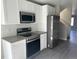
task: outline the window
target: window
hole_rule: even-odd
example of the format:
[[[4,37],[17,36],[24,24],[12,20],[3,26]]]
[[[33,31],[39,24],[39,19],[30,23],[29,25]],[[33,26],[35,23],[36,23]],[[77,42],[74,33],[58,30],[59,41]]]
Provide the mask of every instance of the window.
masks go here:
[[[72,17],[71,20],[71,26],[75,25],[74,24],[74,17]]]

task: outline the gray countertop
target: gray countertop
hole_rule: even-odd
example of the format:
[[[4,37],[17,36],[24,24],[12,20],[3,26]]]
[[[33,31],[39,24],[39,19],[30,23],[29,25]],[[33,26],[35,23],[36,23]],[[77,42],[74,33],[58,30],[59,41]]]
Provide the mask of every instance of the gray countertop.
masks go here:
[[[34,32],[32,32],[32,33],[36,34],[29,37],[18,36],[14,36],[4,37],[2,39],[7,41],[11,43],[12,43],[25,39],[32,38],[34,36],[46,33],[47,32],[37,31]]]

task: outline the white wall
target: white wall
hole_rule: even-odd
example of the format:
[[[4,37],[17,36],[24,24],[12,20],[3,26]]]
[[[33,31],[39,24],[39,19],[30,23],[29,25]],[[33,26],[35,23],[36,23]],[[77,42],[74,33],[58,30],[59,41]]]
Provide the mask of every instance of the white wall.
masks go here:
[[[71,18],[71,13],[72,13],[70,8],[65,8],[60,14],[60,25],[59,38],[62,39],[67,40],[67,36],[69,35],[70,31]]]
[[[41,6],[33,3],[31,2],[29,2],[25,0],[18,0],[18,5],[19,11],[23,11],[35,13],[36,17],[36,22],[35,23],[31,23],[21,24],[11,24],[1,25],[1,36],[4,37],[16,35],[16,29],[20,27],[20,28],[23,27],[32,27],[33,32],[34,31],[37,31],[38,29],[38,23],[41,19]],[[12,7],[11,6],[11,8],[12,8]],[[19,20],[20,20],[20,19],[19,18]]]

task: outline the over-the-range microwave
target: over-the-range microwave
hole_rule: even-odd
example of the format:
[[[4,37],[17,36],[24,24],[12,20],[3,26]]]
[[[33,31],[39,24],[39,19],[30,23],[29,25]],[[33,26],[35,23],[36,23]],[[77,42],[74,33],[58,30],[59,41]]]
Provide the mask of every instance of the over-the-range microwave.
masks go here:
[[[21,11],[20,11],[20,23],[31,23],[35,22],[35,15],[36,14],[27,12]]]

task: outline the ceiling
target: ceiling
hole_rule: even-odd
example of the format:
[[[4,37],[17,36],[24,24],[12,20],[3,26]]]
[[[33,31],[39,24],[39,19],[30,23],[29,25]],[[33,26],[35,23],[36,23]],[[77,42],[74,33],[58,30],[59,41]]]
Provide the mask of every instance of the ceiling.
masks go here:
[[[71,6],[72,7],[72,11],[75,11],[76,10],[76,6],[77,2],[76,0],[27,0],[41,5],[48,4],[54,6],[58,5],[62,8],[64,8],[68,6]]]

